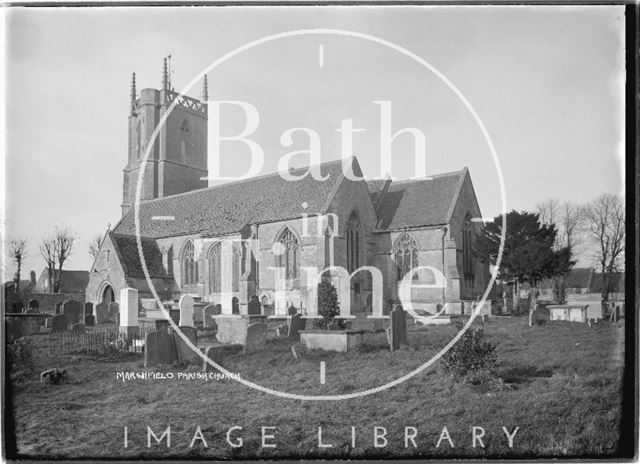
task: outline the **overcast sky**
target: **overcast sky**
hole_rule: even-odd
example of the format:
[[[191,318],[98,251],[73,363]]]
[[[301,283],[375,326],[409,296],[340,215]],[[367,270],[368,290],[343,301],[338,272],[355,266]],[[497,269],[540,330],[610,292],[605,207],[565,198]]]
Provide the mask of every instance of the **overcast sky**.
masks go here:
[[[5,162],[6,231],[9,237],[28,237],[30,255],[22,269],[41,271],[44,265],[36,247],[57,223],[70,227],[78,238],[67,269],[89,269],[88,240],[120,219],[122,171],[127,159],[127,124],[131,72],[137,72],[138,89],[160,87],[162,57],[172,54],[172,83],[178,91],[215,60],[237,47],[267,35],[306,28],[332,28],[369,34],[399,45],[427,61],[455,85],[477,111],[494,142],[504,177],[508,209],[525,210],[550,197],[582,203],[604,192],[623,192],[624,86],[624,11],[622,6],[592,7],[404,7],[54,8],[11,8],[7,13],[8,29],[6,104],[7,154]],[[353,149],[368,177],[380,176],[380,107],[375,101],[391,101],[393,132],[412,126],[425,133],[428,174],[469,168],[483,216],[492,217],[501,212],[497,170],[481,132],[464,105],[438,77],[401,53],[361,39],[341,36],[307,35],[274,41],[246,51],[208,74],[210,100],[240,100],[257,107],[261,124],[252,137],[266,153],[262,173],[275,172],[278,160],[289,151],[306,149],[309,141],[300,133],[289,148],[280,145],[281,133],[296,127],[311,128],[320,135],[322,161],[340,158],[340,120],[353,119],[354,127],[365,131],[355,133]],[[413,172],[413,139],[405,133],[393,142],[392,175],[404,179]],[[239,175],[248,169],[249,157],[241,143],[222,143],[223,175]],[[223,109],[222,134],[238,133],[243,127],[243,114]],[[187,94],[199,98],[202,86],[198,82]]]

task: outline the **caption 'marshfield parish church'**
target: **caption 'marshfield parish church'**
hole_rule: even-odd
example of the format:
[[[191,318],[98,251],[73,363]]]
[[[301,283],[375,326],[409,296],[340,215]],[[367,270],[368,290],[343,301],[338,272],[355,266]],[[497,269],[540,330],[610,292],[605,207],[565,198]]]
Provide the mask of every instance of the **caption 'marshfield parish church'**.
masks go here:
[[[94,303],[118,301],[121,288],[136,288],[142,300],[153,298],[138,252],[134,214],[135,195],[139,176],[143,176],[139,208],[141,243],[149,276],[159,297],[168,303],[187,293],[197,301],[220,306],[222,315],[248,314],[251,299],[259,301],[262,314],[285,317],[291,305],[305,315],[309,298],[314,298],[304,268],[324,269],[332,265],[343,267],[350,273],[363,266],[373,266],[382,272],[385,313],[398,298],[399,283],[412,268],[427,265],[443,273],[446,285],[442,288],[412,288],[411,297],[414,308],[434,313],[439,304],[446,303],[446,312],[458,313],[483,294],[489,281],[488,265],[480,262],[472,252],[473,243],[483,224],[471,219],[482,217],[467,168],[418,180],[351,180],[363,176],[356,157],[344,164],[355,176],[346,176],[342,159],[321,164],[322,182],[309,175],[298,181],[285,180],[279,172],[207,188],[207,89],[205,80],[202,100],[180,95],[171,88],[165,66],[161,90],[147,89],[136,92],[134,75],[131,92],[128,159],[124,169],[122,218],[103,238],[101,249],[91,269],[85,298]],[[364,269],[350,278],[351,313],[372,312],[372,274]],[[176,98],[177,103],[156,138],[146,164],[142,160],[152,133]],[[433,283],[434,275],[420,270],[413,275],[413,284]],[[291,170],[292,175],[302,176],[308,169]],[[329,273],[333,282],[346,277]]]

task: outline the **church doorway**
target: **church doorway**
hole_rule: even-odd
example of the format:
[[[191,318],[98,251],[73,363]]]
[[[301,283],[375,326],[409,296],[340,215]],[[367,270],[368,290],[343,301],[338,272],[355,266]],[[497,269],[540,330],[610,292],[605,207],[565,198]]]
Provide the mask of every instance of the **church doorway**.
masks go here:
[[[102,295],[102,303],[107,303],[114,302],[115,300],[115,296],[114,291],[111,285],[107,284],[104,289]]]

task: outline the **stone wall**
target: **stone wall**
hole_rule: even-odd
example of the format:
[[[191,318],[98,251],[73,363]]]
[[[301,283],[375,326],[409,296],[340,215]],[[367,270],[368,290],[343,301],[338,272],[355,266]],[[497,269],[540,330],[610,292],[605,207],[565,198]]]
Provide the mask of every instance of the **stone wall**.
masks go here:
[[[67,300],[72,299],[77,301],[83,306],[85,302],[85,292],[69,292],[65,293],[34,293],[15,295],[10,295],[5,302],[5,307],[10,309],[13,302],[21,301],[25,308],[28,306],[28,301],[32,299],[38,300],[40,312],[44,313],[55,314],[55,307],[57,303],[61,303]]]

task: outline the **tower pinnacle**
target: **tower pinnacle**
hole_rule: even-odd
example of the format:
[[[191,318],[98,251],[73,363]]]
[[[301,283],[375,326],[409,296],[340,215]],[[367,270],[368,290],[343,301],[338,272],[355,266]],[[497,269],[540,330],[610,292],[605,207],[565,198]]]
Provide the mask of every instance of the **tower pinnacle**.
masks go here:
[[[207,75],[205,74],[204,76],[202,94],[202,100],[205,104],[208,100],[208,86]]]
[[[161,89],[164,90],[168,90],[169,88],[169,79],[168,68],[167,59],[166,56],[163,60],[162,82],[162,86]]]
[[[136,90],[136,77],[135,73],[136,72],[132,73],[131,87],[130,94],[130,110],[132,116],[135,112]]]

